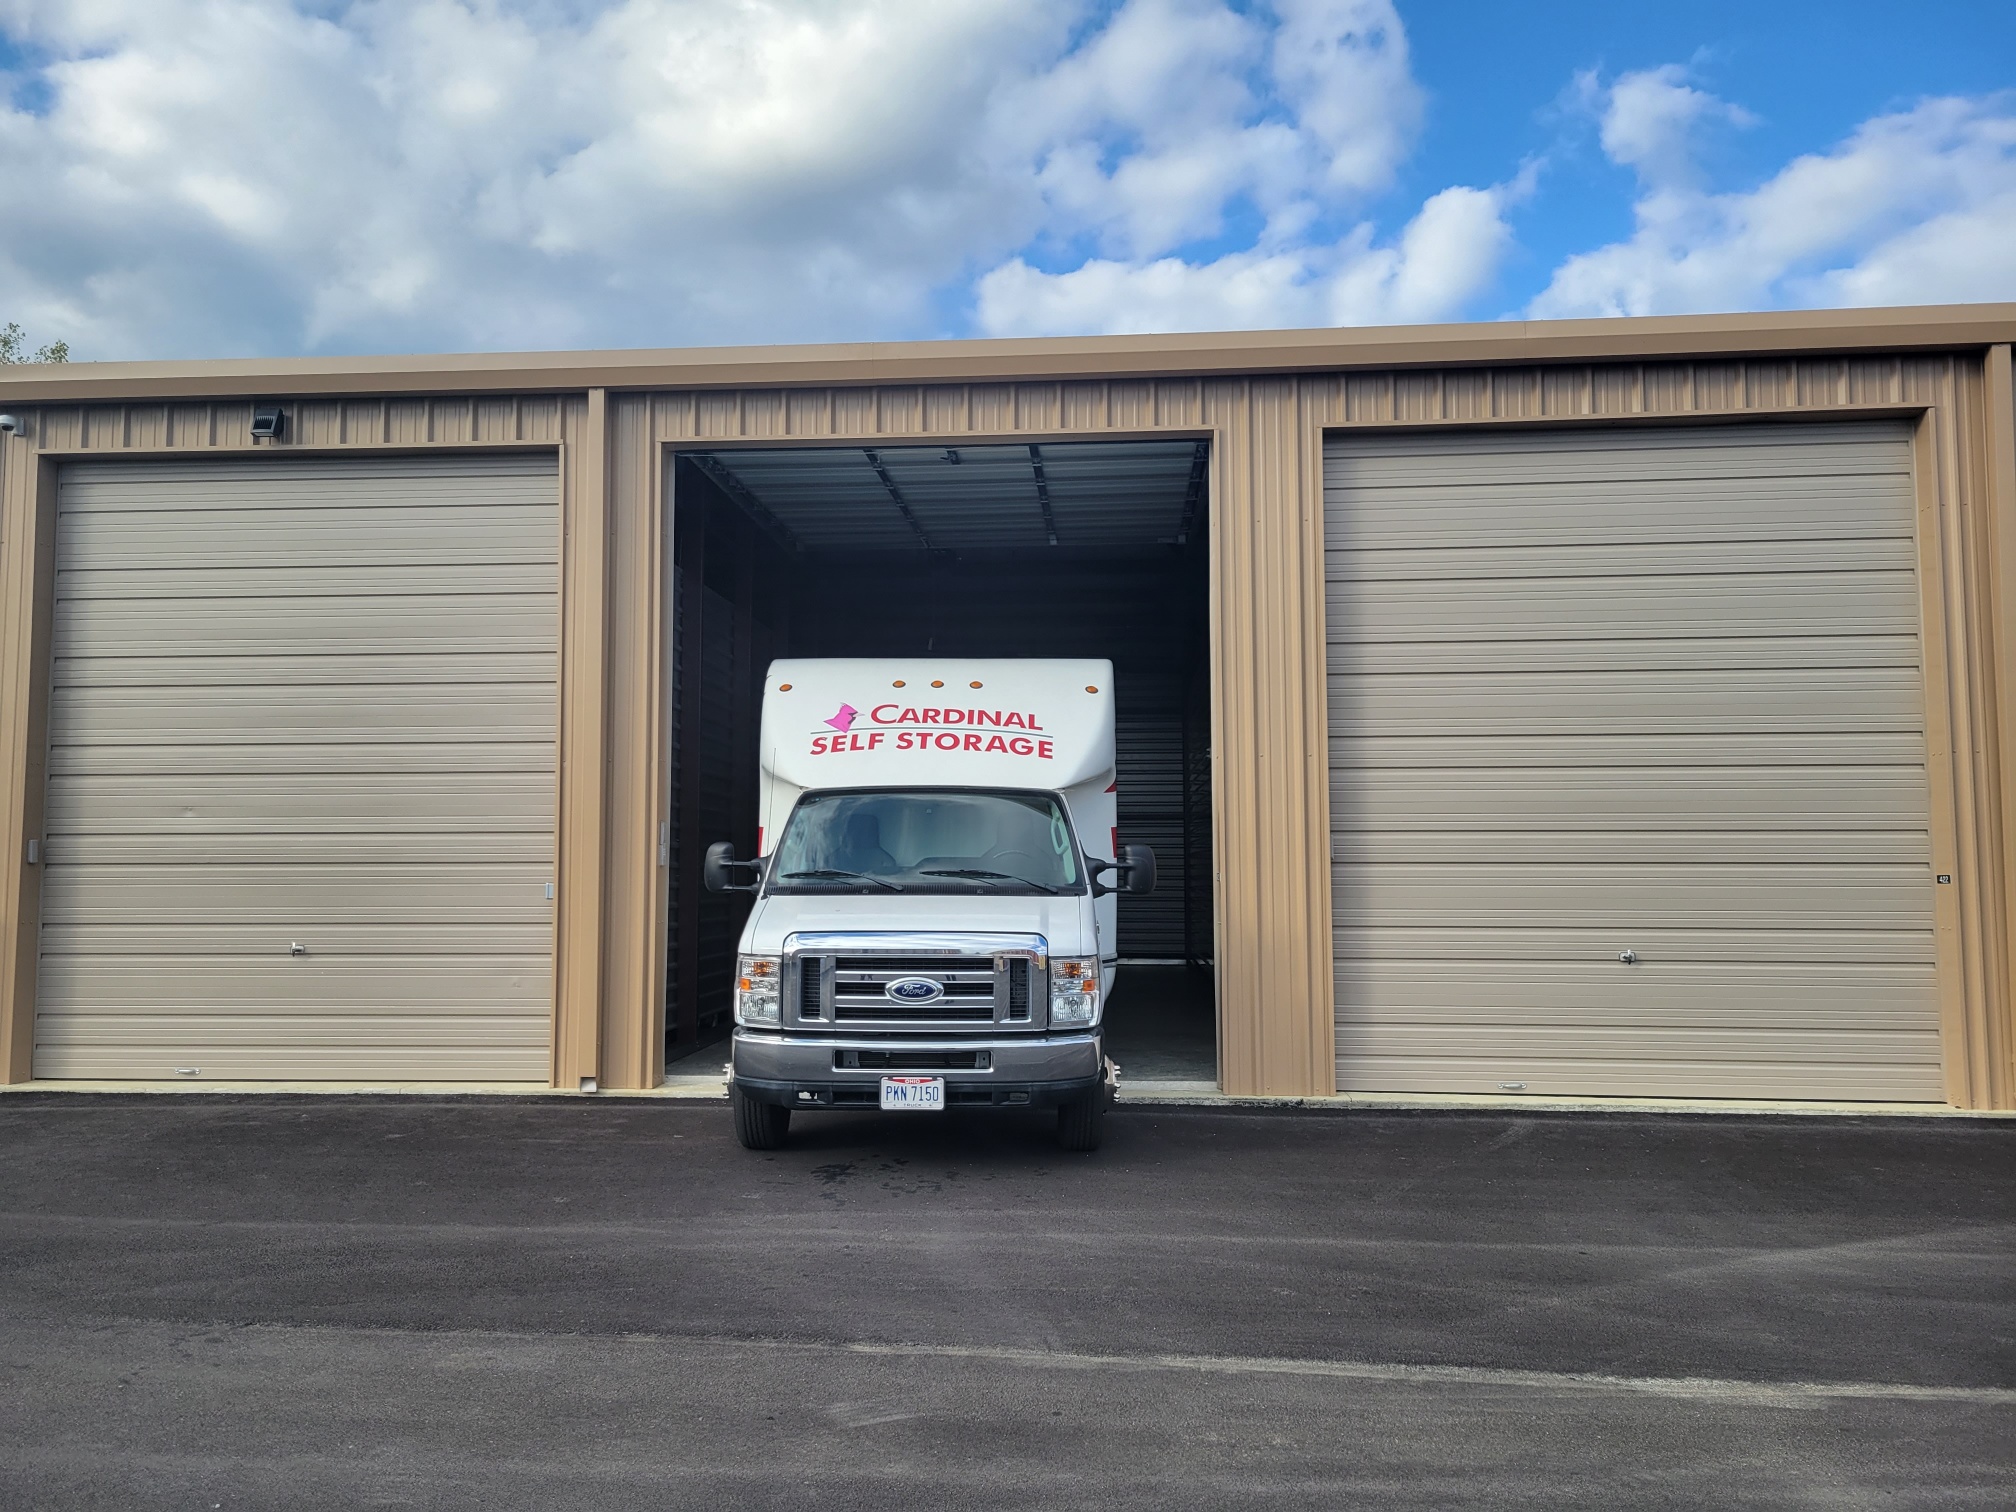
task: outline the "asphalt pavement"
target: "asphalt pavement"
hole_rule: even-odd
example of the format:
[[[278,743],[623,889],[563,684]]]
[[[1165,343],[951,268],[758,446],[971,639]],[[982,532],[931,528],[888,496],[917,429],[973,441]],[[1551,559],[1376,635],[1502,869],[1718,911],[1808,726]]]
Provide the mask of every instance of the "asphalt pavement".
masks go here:
[[[1037,1116],[801,1116],[789,1149],[759,1156],[734,1144],[725,1107],[662,1101],[0,1096],[0,1507],[15,1508],[1222,1508],[2012,1507],[2016,1487],[2016,1124],[1951,1120],[1452,1114],[1122,1107],[1097,1155],[1062,1155]]]

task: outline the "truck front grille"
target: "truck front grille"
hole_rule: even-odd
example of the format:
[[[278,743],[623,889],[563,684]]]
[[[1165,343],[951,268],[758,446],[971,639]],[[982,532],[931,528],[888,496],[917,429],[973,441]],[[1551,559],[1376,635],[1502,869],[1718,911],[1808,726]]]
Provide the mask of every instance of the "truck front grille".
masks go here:
[[[1012,1021],[1028,1021],[1031,1015],[1030,998],[1030,986],[1031,964],[1027,958],[1011,958],[1008,963],[1008,1007],[1007,1018]]]
[[[836,993],[835,1020],[839,1022],[877,1022],[934,1023],[956,1022],[991,1023],[994,1017],[992,1001],[954,1002],[947,1000],[923,1005],[897,1004],[879,996],[873,999],[851,1000]]]
[[[991,1066],[991,1052],[984,1050],[951,1051],[947,1050],[879,1050],[860,1049],[835,1052],[835,1068],[896,1071],[988,1070]]]
[[[827,1023],[900,1025],[906,1028],[939,1025],[968,1027],[998,1022],[1032,1024],[1032,962],[1024,956],[968,955],[831,954],[797,956],[798,986],[795,994],[798,1020]],[[921,1003],[888,997],[887,985],[907,976],[936,982],[943,995]]]
[[[911,957],[839,956],[832,971],[835,1021],[990,1022],[995,1018],[995,971],[992,957]],[[936,981],[944,990],[944,997],[923,1003],[908,1003],[890,999],[884,989],[890,983],[909,976]]]

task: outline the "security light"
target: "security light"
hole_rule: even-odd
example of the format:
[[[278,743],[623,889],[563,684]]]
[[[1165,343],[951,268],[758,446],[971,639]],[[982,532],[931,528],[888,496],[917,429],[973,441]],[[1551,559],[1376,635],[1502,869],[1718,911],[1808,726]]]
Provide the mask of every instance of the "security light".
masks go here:
[[[254,439],[282,439],[286,428],[286,417],[284,409],[276,404],[255,406],[252,413],[251,434]]]

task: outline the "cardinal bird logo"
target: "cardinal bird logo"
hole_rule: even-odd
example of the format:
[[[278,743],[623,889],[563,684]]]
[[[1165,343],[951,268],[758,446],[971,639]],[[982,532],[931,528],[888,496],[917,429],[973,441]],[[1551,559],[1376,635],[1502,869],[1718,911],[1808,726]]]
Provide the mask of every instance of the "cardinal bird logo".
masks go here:
[[[836,714],[823,722],[841,733],[848,733],[859,711],[852,706],[843,702]]]

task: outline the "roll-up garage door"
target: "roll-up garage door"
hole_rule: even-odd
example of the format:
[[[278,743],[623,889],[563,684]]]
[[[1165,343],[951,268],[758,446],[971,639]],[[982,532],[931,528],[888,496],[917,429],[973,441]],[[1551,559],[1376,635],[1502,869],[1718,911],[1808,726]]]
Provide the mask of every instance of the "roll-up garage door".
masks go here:
[[[54,1078],[547,1080],[549,1072],[557,732],[557,473],[551,456],[73,464],[60,477],[47,837],[34,1074]]]
[[[1850,423],[1336,439],[1326,446],[1326,550],[1339,1084],[1344,1090],[1904,1100],[1941,1099],[1920,634],[1909,443],[1902,425]]]

